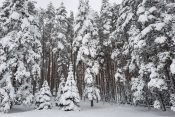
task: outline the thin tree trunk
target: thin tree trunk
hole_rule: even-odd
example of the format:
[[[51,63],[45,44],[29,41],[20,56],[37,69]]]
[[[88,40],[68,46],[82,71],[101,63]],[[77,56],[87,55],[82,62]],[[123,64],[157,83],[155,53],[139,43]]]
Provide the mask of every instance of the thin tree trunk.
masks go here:
[[[48,69],[47,76],[47,80],[50,87],[50,62],[51,64],[50,59],[50,49],[49,52],[49,58]]]
[[[92,99],[91,101],[91,107],[95,106],[94,105],[94,103]]]
[[[162,96],[160,92],[158,92],[158,95],[160,100],[162,111],[166,111],[166,109]]]

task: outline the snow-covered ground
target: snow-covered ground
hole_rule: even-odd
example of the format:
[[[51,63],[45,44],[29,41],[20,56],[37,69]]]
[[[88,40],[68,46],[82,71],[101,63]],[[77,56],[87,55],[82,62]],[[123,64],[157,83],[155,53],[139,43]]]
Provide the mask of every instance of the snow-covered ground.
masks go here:
[[[175,115],[175,113],[173,112],[168,112],[170,111],[165,112],[153,110],[149,110],[146,108],[140,107],[136,107],[125,105],[119,105],[113,104],[101,103],[95,104],[94,108],[92,108],[90,107],[88,102],[82,102],[81,105],[81,111],[75,111],[67,112],[58,110],[58,108],[54,108],[50,110],[30,110],[32,109],[27,110],[23,107],[15,107],[10,113],[6,114],[4,114],[0,113],[0,117],[174,117]]]

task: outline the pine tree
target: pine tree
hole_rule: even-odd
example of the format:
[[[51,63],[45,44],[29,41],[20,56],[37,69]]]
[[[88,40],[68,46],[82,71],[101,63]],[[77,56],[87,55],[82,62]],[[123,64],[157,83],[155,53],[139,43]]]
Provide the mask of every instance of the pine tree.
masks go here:
[[[74,79],[73,71],[73,67],[72,63],[70,63],[68,76],[67,79],[66,84],[65,82],[64,92],[61,96],[59,105],[61,109],[61,110],[68,111],[72,111],[79,110],[79,106],[80,98],[78,91],[78,89],[76,85],[77,85]]]
[[[58,59],[57,57],[58,65],[58,73],[60,77],[63,72],[64,72],[65,76],[67,74],[64,71],[68,69],[67,67],[69,63],[69,59],[70,57],[68,51],[69,47],[68,34],[67,35],[68,31],[68,24],[69,26],[68,21],[67,12],[65,7],[63,3],[61,3],[60,7],[56,10],[55,19],[55,24],[53,33],[52,37],[53,35],[53,44],[55,44],[54,49],[53,47],[53,52],[56,54],[58,54]]]
[[[99,34],[101,50],[100,54],[101,58],[101,62],[102,72],[105,72],[104,76],[103,76],[107,82],[106,84],[107,84],[105,88],[106,90],[107,91],[102,94],[105,95],[106,95],[104,99],[104,100],[108,100],[108,101],[113,98],[112,94],[113,89],[112,84],[113,77],[111,73],[112,73],[112,68],[113,64],[111,59],[112,47],[112,41],[110,37],[110,35],[115,27],[113,20],[113,15],[115,16],[113,12],[114,12],[114,10],[112,6],[109,2],[109,0],[102,0],[102,4],[100,14],[100,20]]]
[[[74,30],[74,15],[73,11],[70,11],[70,16],[68,18],[68,24],[67,37],[68,42],[67,47],[68,45],[67,49],[68,47],[68,53],[71,55],[69,55],[71,59],[72,63],[73,61],[73,44]]]
[[[135,52],[133,50],[134,46],[133,48],[134,43],[133,42],[135,38],[135,37],[139,32],[139,30],[135,21],[136,16],[135,12],[136,12],[139,1],[135,0],[124,0],[120,6],[119,11],[118,18],[116,24],[116,29],[112,33],[110,36],[111,40],[115,41],[114,42],[114,49],[111,55],[111,58],[116,61],[117,72],[120,71],[123,75],[122,74],[123,78],[121,79],[125,79],[124,82],[118,82],[118,87],[117,85],[119,92],[120,92],[118,97],[122,97],[121,98],[117,98],[119,99],[118,102],[125,103],[127,102],[130,103],[131,93],[131,86],[130,88],[131,77],[135,78],[137,76],[138,72],[136,61],[137,57]],[[135,91],[135,87],[134,90],[132,91]],[[142,80],[137,80],[140,81]]]
[[[66,9],[62,2],[56,11],[51,2],[46,9],[36,10],[35,6],[35,2],[28,0],[5,0],[0,7],[0,111],[6,113],[16,104],[32,105],[35,92],[37,92],[35,99],[37,109],[48,109],[52,107],[51,100],[51,93],[56,89],[57,95],[55,102],[57,106],[66,111],[79,110],[79,104],[80,100],[79,93],[90,101],[92,107],[95,100],[99,101],[101,98],[100,94],[102,94],[102,100],[107,101],[116,101],[123,104],[145,105],[149,108],[152,106],[157,109],[165,111],[168,106],[175,112],[175,22],[175,0],[123,0],[122,4],[118,5],[114,4],[112,6],[108,0],[102,0],[102,4],[100,14],[92,10],[89,5],[89,0],[80,0],[77,17],[74,22],[74,15],[72,11],[68,17]],[[63,76],[68,76],[66,83],[65,82]],[[57,83],[60,78],[60,84]],[[70,64],[71,61],[74,65]],[[42,68],[40,72],[40,67]]]
[[[46,79],[47,79],[48,83],[51,88],[51,92],[53,88],[53,84],[54,85],[52,81],[53,81],[52,74],[53,76],[52,65],[54,64],[51,64],[56,62],[52,60],[53,56],[53,48],[55,48],[55,44],[52,36],[54,31],[55,21],[55,9],[52,3],[50,2],[48,5],[46,10],[42,10],[40,13],[40,19],[41,17],[40,21],[42,21],[42,23],[40,22],[41,23],[40,25],[42,36],[42,41],[41,39],[42,47],[42,81],[41,83]],[[42,84],[40,84],[40,88],[42,85]]]
[[[38,93],[38,95],[37,93],[35,99],[36,97],[36,103],[35,101],[36,108],[40,110],[45,109],[51,109],[52,108],[51,99],[52,96],[50,91],[50,87],[48,86],[48,82],[46,81],[45,80],[42,86],[42,87]]]
[[[100,15],[100,21],[101,25],[100,34],[101,38],[100,36],[102,43],[103,41],[103,46],[107,46],[105,47],[111,46],[111,42],[109,37],[111,32],[112,27],[111,23],[112,25],[112,11],[111,13],[112,8],[110,4],[109,5],[109,0],[102,0],[102,3]]]
[[[138,55],[140,56],[140,60],[139,60],[143,66],[147,66],[147,74],[143,74],[145,78],[149,76],[150,80],[144,79],[147,84],[148,82],[148,87],[152,94],[153,93],[157,95],[155,96],[159,98],[158,99],[154,99],[159,101],[161,105],[161,109],[165,111],[165,106],[163,98],[163,96],[167,94],[165,93],[167,89],[166,86],[166,80],[170,79],[169,72],[169,68],[171,59],[171,52],[169,46],[172,41],[171,29],[170,24],[171,26],[171,20],[170,16],[172,15],[166,13],[165,10],[165,2],[161,1],[142,1],[139,5],[137,12],[138,20],[137,19],[139,26],[140,24],[140,32],[136,37],[134,41],[135,45],[134,47],[138,52],[139,50]],[[150,65],[152,66],[148,66],[149,63],[156,65],[156,66]],[[162,13],[159,12],[161,9]],[[152,84],[153,87],[149,86]],[[157,89],[152,89],[154,87]],[[169,17],[168,19],[166,18]],[[156,84],[154,83],[157,82]]]
[[[86,1],[80,0],[79,3],[78,11],[78,15],[76,16],[74,30],[75,36],[74,43],[73,41],[74,52],[78,52],[79,49],[82,43],[83,38],[86,33],[86,27],[85,23],[86,25],[86,20],[88,19],[89,7],[89,2],[88,0]]]
[[[93,76],[93,80],[91,84],[93,88],[91,93],[94,93],[95,91],[95,76],[99,74],[100,65],[99,64],[99,59],[98,55],[100,51],[98,29],[96,18],[98,17],[97,13],[90,9],[89,6],[89,1],[80,1],[79,11],[79,15],[77,17],[76,21],[75,32],[79,31],[78,32],[80,33],[76,33],[75,36],[77,36],[74,41],[73,43],[75,48],[75,52],[77,52],[76,64],[78,65],[81,61],[82,62],[85,64],[85,69],[91,69]],[[88,75],[86,72],[85,75],[85,79],[84,79],[86,87],[84,92],[84,96],[88,97],[91,102],[91,103],[93,107],[93,100],[98,98],[96,98],[92,97],[91,99],[88,93],[89,89],[88,78],[87,79]],[[80,21],[83,19],[85,19],[84,21]],[[82,25],[79,24],[83,23],[82,24]],[[77,27],[80,26],[82,27]]]
[[[89,11],[89,14],[86,20],[86,24],[84,24],[84,25],[85,30],[86,28],[84,36],[82,36],[82,40],[78,42],[82,43],[79,46],[79,48],[77,56],[77,64],[81,61],[83,61],[86,65],[87,68],[90,67],[93,69],[95,75],[96,73],[96,76],[99,72],[99,66],[98,55],[100,50],[99,41],[98,30],[96,22],[94,21],[95,19],[96,13],[93,11]],[[76,41],[77,40],[73,41],[76,42]]]
[[[170,66],[173,56],[172,48],[174,47],[173,42],[173,38],[172,31],[173,33],[172,24],[172,13],[166,10],[171,8],[165,8],[172,5],[166,5],[166,1],[153,1],[145,0],[147,1],[124,0],[121,6],[117,23],[117,28],[111,36],[115,41],[116,39],[115,49],[112,55],[113,59],[117,60],[117,65],[118,69],[125,73],[126,81],[131,82],[131,89],[133,97],[133,102],[136,104],[140,103],[144,103],[149,106],[151,101],[154,100],[154,103],[155,107],[160,109],[165,110],[165,103],[163,99],[164,96],[167,95],[166,91],[169,90],[167,86],[167,80],[171,80],[171,84],[174,84],[172,78],[170,74]],[[126,86],[130,85],[126,82]],[[132,78],[132,81],[129,80]],[[162,11],[161,13],[158,11]],[[174,90],[174,88],[171,89]]]
[[[0,43],[1,65],[1,69],[0,73],[2,77],[1,82],[6,82],[6,85],[11,87],[9,90],[10,97],[13,101],[13,98],[12,93],[14,93],[12,86],[13,88],[14,86],[15,90],[22,89],[22,87],[29,86],[30,88],[24,90],[30,90],[31,88],[31,83],[36,79],[34,78],[39,78],[40,74],[40,65],[39,67],[40,61],[41,48],[40,39],[40,34],[38,28],[38,23],[36,19],[35,9],[33,9],[33,10],[29,8],[33,3],[27,0],[7,0],[2,7],[3,10],[0,13],[0,23],[2,27],[2,33],[3,33],[0,39]],[[13,82],[13,85],[11,81],[15,81],[15,85]],[[8,81],[8,85],[6,81]],[[10,79],[8,80],[5,79]]]
[[[94,77],[92,73],[91,69],[89,69],[87,68],[85,72],[85,85],[84,96],[88,98],[91,102],[91,107],[95,106],[94,105],[93,100],[97,100],[97,101],[101,100],[100,91],[95,85],[95,82]]]

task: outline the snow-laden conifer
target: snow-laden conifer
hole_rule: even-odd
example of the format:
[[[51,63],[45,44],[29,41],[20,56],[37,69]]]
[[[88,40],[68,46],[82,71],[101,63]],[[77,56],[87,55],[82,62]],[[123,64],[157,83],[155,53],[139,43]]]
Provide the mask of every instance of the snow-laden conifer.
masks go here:
[[[60,81],[60,83],[58,89],[57,95],[55,99],[56,106],[59,106],[60,98],[64,92],[65,80],[64,76],[62,74]]]
[[[35,99],[36,97],[36,103],[35,101],[36,108],[40,110],[45,109],[51,109],[52,107],[51,99],[52,95],[50,91],[50,87],[48,86],[48,82],[46,81],[45,80],[42,86],[42,87],[38,93],[37,92]]]
[[[80,98],[76,82],[74,79],[73,71],[73,67],[72,63],[70,63],[69,68],[69,70],[67,80],[65,84],[64,91],[65,92],[61,95],[60,100],[59,107],[62,109],[60,110],[69,111],[74,111],[79,110],[79,106]]]

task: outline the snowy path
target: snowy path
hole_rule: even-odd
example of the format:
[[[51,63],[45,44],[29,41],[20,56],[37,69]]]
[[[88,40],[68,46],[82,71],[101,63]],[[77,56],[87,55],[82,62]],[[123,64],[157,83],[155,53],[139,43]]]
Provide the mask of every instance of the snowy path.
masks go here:
[[[106,104],[98,103],[100,104],[95,104],[95,106],[94,108],[90,108],[89,105],[90,104],[86,102],[82,102],[81,107],[81,111],[79,112],[67,112],[61,111],[56,108],[55,108],[51,110],[44,110],[40,111],[36,110],[27,111],[26,112],[24,108],[19,108],[19,107],[14,109],[8,114],[4,114],[0,113],[0,117],[175,117],[175,113],[171,112],[153,111],[148,111],[147,108],[137,107],[131,107],[127,105],[126,106],[122,105],[112,105],[105,103]]]

